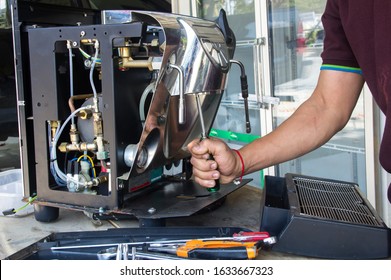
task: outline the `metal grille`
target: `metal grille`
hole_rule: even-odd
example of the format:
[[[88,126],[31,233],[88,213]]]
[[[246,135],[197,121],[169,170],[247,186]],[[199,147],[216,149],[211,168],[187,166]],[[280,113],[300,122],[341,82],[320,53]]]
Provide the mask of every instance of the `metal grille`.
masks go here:
[[[378,226],[382,226],[381,222],[376,218],[369,207],[365,203],[353,184],[326,181],[322,180],[318,180],[311,178],[294,177],[293,180],[296,186],[300,205],[301,213],[307,215],[334,220],[359,224]]]

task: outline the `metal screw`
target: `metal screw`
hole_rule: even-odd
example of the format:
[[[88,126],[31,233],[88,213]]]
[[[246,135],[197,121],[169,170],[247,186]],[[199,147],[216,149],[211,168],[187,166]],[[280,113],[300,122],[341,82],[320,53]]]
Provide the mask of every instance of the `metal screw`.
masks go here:
[[[148,213],[150,214],[154,214],[156,211],[156,209],[152,207],[148,209]]]
[[[166,117],[164,116],[159,116],[158,115],[157,120],[158,125],[161,125],[165,123],[166,119]]]
[[[75,41],[73,42],[72,43],[73,47],[77,47],[77,42]]]
[[[84,59],[84,64],[86,68],[90,68],[92,64],[92,61],[88,59],[86,59],[85,61]]]
[[[81,31],[80,36],[83,37],[85,36],[86,32],[85,31]]]

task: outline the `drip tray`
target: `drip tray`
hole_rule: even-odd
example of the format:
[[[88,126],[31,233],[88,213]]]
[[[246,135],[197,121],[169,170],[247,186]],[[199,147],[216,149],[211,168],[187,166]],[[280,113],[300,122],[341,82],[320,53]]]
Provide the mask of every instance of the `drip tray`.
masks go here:
[[[357,185],[353,183],[312,177],[295,174],[286,174],[285,178],[269,176],[265,176],[265,188],[263,192],[261,212],[261,231],[267,231],[272,235],[278,236],[279,240],[271,250],[313,257],[336,259],[377,259],[390,257],[391,247],[391,232],[367,200],[361,193]]]

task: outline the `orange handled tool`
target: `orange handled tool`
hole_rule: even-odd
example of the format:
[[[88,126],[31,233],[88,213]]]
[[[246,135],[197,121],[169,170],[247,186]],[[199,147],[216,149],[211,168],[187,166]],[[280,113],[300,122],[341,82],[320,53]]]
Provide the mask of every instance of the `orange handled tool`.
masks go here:
[[[177,256],[185,258],[204,259],[223,259],[227,260],[232,259],[254,259],[258,254],[258,249],[255,242],[247,242],[225,241],[212,241],[192,240],[185,243],[185,245],[178,247],[176,252]]]

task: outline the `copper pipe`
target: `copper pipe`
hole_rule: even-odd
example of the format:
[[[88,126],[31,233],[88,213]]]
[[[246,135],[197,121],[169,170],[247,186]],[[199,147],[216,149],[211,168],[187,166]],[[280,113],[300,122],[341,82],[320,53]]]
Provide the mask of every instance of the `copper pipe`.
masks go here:
[[[76,100],[87,99],[94,96],[92,95],[94,94],[82,94],[78,95],[75,95],[70,97],[68,101],[69,109],[70,107],[71,112],[74,112],[76,109],[74,105],[74,101]]]
[[[153,70],[152,62],[152,58],[150,58],[147,60],[135,60],[130,57],[123,57],[122,60],[122,67],[125,68],[148,68],[149,72]]]

